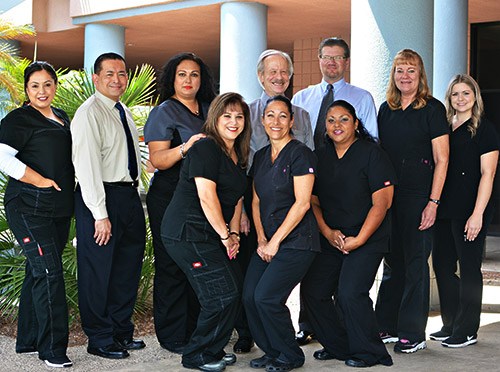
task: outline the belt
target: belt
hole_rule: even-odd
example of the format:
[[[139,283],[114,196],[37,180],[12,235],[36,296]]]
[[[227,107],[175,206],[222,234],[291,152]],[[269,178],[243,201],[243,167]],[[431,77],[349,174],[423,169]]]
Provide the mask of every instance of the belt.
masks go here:
[[[137,188],[138,186],[138,180],[136,180],[132,182],[104,182],[102,183],[106,186],[119,187],[130,187]]]

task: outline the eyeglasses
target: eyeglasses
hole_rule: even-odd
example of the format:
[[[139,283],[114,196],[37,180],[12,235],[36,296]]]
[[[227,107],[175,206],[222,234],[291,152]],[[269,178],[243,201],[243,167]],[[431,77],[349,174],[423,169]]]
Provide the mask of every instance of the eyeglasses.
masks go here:
[[[319,55],[319,58],[323,60],[336,61],[344,60],[348,58],[345,56],[339,55],[335,56],[323,55]]]

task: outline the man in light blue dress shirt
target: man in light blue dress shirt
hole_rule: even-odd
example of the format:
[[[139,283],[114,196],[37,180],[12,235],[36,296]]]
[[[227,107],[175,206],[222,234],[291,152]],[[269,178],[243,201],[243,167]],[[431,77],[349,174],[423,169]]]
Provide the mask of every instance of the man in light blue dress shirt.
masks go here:
[[[320,69],[322,74],[322,81],[318,84],[310,86],[296,93],[292,99],[292,103],[307,110],[309,112],[313,133],[316,126],[322,100],[327,91],[328,84],[333,84],[334,100],[344,100],[353,105],[356,110],[357,115],[361,120],[368,131],[373,137],[378,138],[377,116],[376,109],[373,97],[368,91],[352,85],[346,82],[344,76],[350,62],[350,52],[349,47],[343,39],[337,38],[327,38],[322,41],[319,46],[318,55]]]

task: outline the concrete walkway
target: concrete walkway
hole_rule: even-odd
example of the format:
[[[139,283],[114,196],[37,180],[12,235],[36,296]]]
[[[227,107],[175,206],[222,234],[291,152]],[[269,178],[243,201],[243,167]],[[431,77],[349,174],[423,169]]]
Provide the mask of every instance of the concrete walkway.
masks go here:
[[[394,354],[392,344],[388,345],[388,349],[394,360],[394,367],[374,366],[369,371],[420,371],[424,372],[445,371],[500,371],[500,285],[485,285],[483,296],[483,310],[477,344],[462,349],[450,349],[442,347],[439,342],[427,340],[427,349],[408,355]],[[100,358],[87,353],[85,346],[72,347],[68,351],[68,356],[74,361],[74,367],[67,370],[73,372],[96,372],[113,371],[136,372],[166,372],[188,371],[180,365],[180,356],[169,352],[160,347],[154,336],[144,337],[147,346],[144,350],[132,352],[129,358],[117,361]],[[30,372],[50,370],[36,355],[17,355],[14,350],[15,340],[0,335],[0,372],[26,371]],[[315,360],[311,354],[322,347],[315,342],[303,347],[306,357],[305,365],[296,371],[329,371],[333,369],[340,371],[350,371],[357,370],[346,366],[343,362],[334,360],[322,362]],[[487,248],[483,269],[500,272],[500,237],[492,238],[488,237]],[[257,347],[250,354],[238,355],[237,364],[226,368],[227,372],[256,371],[249,367],[249,360],[263,355]],[[440,330],[442,323],[438,313],[431,313],[428,321],[427,334]],[[295,326],[298,318],[298,291],[294,290],[288,303]],[[233,339],[226,349],[227,353],[232,350]]]

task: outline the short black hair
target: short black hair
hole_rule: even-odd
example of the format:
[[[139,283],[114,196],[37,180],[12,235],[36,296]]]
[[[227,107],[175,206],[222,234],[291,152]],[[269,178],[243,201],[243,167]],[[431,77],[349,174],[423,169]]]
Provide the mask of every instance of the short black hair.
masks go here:
[[[112,52],[106,52],[108,53],[104,53],[97,57],[94,64],[93,71],[95,74],[99,74],[101,72],[102,68],[102,62],[106,60],[119,60],[123,61],[124,65],[126,62],[124,58],[120,55],[116,53]]]
[[[332,37],[322,40],[321,42],[318,49],[318,55],[321,56],[323,47],[328,46],[326,47],[338,46],[344,49],[344,57],[349,58],[350,58],[350,50],[348,45],[346,41],[341,38],[337,37]]]

